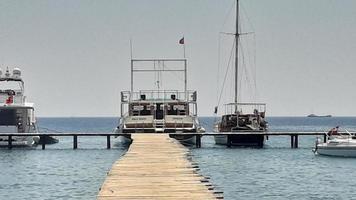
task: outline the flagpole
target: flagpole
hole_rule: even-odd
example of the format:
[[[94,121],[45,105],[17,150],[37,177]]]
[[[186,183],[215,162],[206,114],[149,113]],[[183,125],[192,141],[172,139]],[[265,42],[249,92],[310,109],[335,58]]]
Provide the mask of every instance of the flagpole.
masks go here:
[[[185,49],[185,40],[184,42],[185,39],[183,34],[183,37],[179,40],[179,44],[182,45],[183,45],[183,57],[186,58]]]
[[[185,47],[185,38],[183,34],[183,51],[184,55],[183,53],[184,57],[185,58],[186,58]]]

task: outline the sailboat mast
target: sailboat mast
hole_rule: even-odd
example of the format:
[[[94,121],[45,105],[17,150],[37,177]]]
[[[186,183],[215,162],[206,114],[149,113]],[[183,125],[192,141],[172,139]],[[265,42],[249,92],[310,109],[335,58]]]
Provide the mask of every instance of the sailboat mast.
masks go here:
[[[235,94],[234,103],[236,104],[238,101],[238,54],[239,36],[239,0],[236,0],[236,25],[235,42]],[[235,113],[237,110],[237,104],[235,107]]]

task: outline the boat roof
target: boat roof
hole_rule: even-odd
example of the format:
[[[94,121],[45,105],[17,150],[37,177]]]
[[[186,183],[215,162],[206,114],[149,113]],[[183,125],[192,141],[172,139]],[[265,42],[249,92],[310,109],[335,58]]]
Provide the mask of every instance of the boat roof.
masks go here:
[[[23,82],[22,78],[12,77],[0,77],[0,81],[14,81]]]

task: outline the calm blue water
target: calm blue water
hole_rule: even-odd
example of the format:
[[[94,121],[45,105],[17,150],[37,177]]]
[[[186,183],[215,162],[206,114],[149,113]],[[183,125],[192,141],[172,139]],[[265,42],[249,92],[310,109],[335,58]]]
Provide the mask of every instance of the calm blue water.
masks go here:
[[[60,143],[46,146],[46,150],[41,150],[40,147],[24,149],[0,149],[0,199],[56,199],[61,199],[65,200],[70,199],[95,199],[99,189],[112,165],[126,151],[126,147],[122,147],[114,144],[113,148],[109,150],[106,149],[106,138],[102,137],[78,137],[78,150],[72,150],[72,138],[66,137],[60,137]],[[117,119],[113,118],[38,118],[39,126],[41,131],[55,130],[61,132],[111,132],[117,123]]]
[[[315,137],[299,137],[299,149],[290,149],[290,137],[270,137],[265,148],[261,149],[245,148],[229,148],[215,145],[212,137],[203,137],[203,148],[199,149],[191,148],[193,159],[199,163],[202,175],[211,177],[211,181],[219,191],[223,191],[225,199],[356,199],[356,174],[356,159],[316,156],[312,153]],[[110,150],[105,149],[107,139],[99,137],[79,137],[79,149],[72,151],[72,138],[60,138],[60,143],[46,146],[46,150],[40,150],[40,147],[27,149],[0,149],[0,199],[94,199],[111,166],[127,149],[114,142],[114,148]],[[288,131],[324,131],[338,125],[349,130],[356,131],[356,118],[348,117],[318,118],[290,117],[272,117],[268,119],[271,130]],[[42,131],[77,132],[111,132],[117,123],[118,118],[40,118],[38,121]],[[215,118],[201,118],[202,122],[208,131],[210,131]]]
[[[233,148],[229,149],[222,146],[215,146],[213,138],[204,138],[203,142],[203,148],[191,150],[194,159],[199,163],[202,173],[206,176],[210,176],[213,184],[217,187],[217,189],[224,192],[225,199],[319,199],[356,199],[356,159],[350,158],[343,158],[316,156],[311,152],[315,141],[315,137],[309,136],[305,136],[299,137],[299,149],[290,149],[290,137],[287,136],[283,137],[277,137],[270,137],[265,148],[261,149],[245,148]],[[356,131],[356,117],[350,117],[314,118],[300,117],[272,117],[268,119],[271,131],[324,131],[329,129],[338,125],[350,131]]]

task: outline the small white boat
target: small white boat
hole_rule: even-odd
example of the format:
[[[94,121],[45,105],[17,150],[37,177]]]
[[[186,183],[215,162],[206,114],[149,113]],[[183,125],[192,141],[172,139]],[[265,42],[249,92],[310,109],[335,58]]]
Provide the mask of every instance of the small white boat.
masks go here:
[[[0,68],[0,133],[33,133],[37,132],[36,125],[36,120],[35,120],[33,103],[26,102],[26,97],[24,94],[24,83],[21,77],[21,70],[17,68],[14,68],[11,74],[8,68],[3,75]],[[31,146],[39,141],[39,137],[29,136],[12,136],[12,146]],[[0,146],[8,146],[8,136],[0,136]]]
[[[329,156],[348,157],[356,157],[356,137],[351,135],[340,135],[338,136],[332,136],[324,143],[323,141],[322,143],[320,138],[317,139],[316,144],[314,151],[316,154]]]

